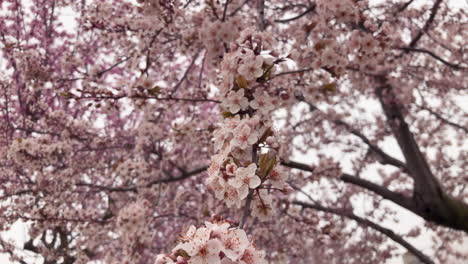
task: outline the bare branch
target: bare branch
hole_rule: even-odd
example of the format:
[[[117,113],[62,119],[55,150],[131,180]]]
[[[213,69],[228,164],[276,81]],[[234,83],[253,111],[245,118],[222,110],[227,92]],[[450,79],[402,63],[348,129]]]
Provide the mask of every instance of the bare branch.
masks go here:
[[[187,69],[184,73],[182,77],[179,81],[174,87],[169,97],[172,97],[177,91],[186,78],[187,78],[188,74],[192,68],[199,55],[201,52],[201,50],[200,50],[193,56],[192,61]]]
[[[296,16],[286,19],[282,19],[274,20],[274,22],[281,23],[287,23],[298,19],[315,10],[316,6],[315,2],[314,4],[313,2],[305,11],[301,13]]]
[[[223,14],[221,21],[224,22],[226,18],[226,15],[229,3],[231,0],[224,0],[226,1],[224,5]]]
[[[243,209],[242,217],[239,223],[239,228],[242,229],[243,229],[244,226],[247,218],[250,212],[250,207],[253,197],[254,190],[252,189],[248,191],[250,192],[249,193],[246,199],[246,202]]]
[[[374,193],[396,204],[416,213],[416,208],[413,204],[411,198],[405,196],[399,193],[394,192],[384,187],[361,178],[345,173],[344,173],[338,178],[346,183],[349,183],[361,187]],[[313,172],[314,168],[306,164],[301,163],[293,161],[283,161],[281,164],[284,166],[309,172]]]
[[[395,12],[395,15],[405,10],[410,5],[415,1],[413,0],[409,0],[409,1],[402,5],[400,6],[402,7],[398,8],[397,12]]]
[[[306,68],[304,69],[297,70],[282,72],[277,74],[272,76],[271,78],[270,76],[270,80],[284,75],[293,74],[306,72],[314,70],[313,68]]]
[[[312,204],[299,201],[294,201],[290,203],[297,205],[307,208],[321,211],[345,217],[351,219],[364,226],[369,227],[381,233],[402,246],[406,249],[413,254],[418,257],[418,259],[424,263],[429,264],[434,264],[434,262],[427,256],[413,246],[409,243],[402,237],[391,230],[387,228],[381,226],[367,219],[358,216],[351,212],[346,211],[341,209],[331,208],[325,207],[321,205],[316,203]]]
[[[194,175],[204,172],[209,166],[204,166],[199,168],[182,174],[176,177],[169,177],[161,179],[154,180],[144,185],[140,186],[127,186],[115,187],[99,185],[88,183],[81,182],[76,184],[76,186],[84,186],[104,191],[113,192],[136,192],[140,188],[148,188],[154,185],[162,183],[167,183],[185,180],[185,179],[189,178]]]
[[[367,180],[348,174],[344,173],[339,178],[344,182],[349,183],[363,188],[368,190],[372,192],[409,210],[418,214],[417,209],[414,205],[410,197],[407,197],[399,193],[394,192],[384,187]]]
[[[306,164],[301,163],[289,160],[290,161],[282,161],[281,164],[282,165],[287,167],[301,170],[309,172],[314,172],[314,168]]]
[[[375,90],[378,96],[382,107],[386,116],[388,125],[392,131],[405,158],[407,166],[410,176],[414,179],[412,200],[417,209],[413,211],[425,219],[449,227],[468,232],[468,205],[461,200],[456,199],[445,193],[436,177],[434,176],[426,159],[420,149],[401,111],[402,106],[398,102],[392,86],[387,83],[387,78],[383,76],[375,79],[381,85]]]
[[[404,171],[408,171],[405,163],[389,155],[376,145],[372,144],[370,140],[363,134],[359,131],[351,127],[350,125],[343,121],[338,119],[330,119],[328,120],[339,126],[344,126],[349,132],[359,138],[368,146],[370,150],[377,154],[380,158],[382,164],[387,164],[392,165],[403,170]],[[298,100],[308,104],[311,111],[318,111],[326,116],[326,114],[311,103],[305,100],[304,95],[295,95]]]
[[[468,133],[468,128],[450,121],[449,120],[445,118],[441,115],[434,111],[428,108],[423,106],[417,105],[420,108],[427,111],[438,119],[444,123],[452,126],[462,130],[466,133]]]
[[[258,27],[259,31],[264,31],[265,29],[265,23],[264,4],[265,0],[257,0],[257,4],[258,20]]]
[[[434,19],[439,9],[440,5],[442,2],[442,0],[436,0],[436,1],[431,9],[431,13],[429,18],[424,25],[422,29],[420,29],[416,36],[413,38],[408,46],[410,47],[408,48],[414,48],[417,44],[417,43],[425,32],[428,30]]]
[[[408,52],[413,51],[411,52],[416,52],[425,53],[429,55],[439,61],[455,70],[459,70],[466,69],[458,64],[451,63],[449,62],[437,55],[433,52],[425,49],[408,47],[396,47],[396,49],[401,50]]]
[[[230,13],[229,16],[231,17],[237,14],[237,12],[238,12],[243,8],[245,4],[246,4],[251,0],[245,0],[242,4],[238,6],[235,10]]]

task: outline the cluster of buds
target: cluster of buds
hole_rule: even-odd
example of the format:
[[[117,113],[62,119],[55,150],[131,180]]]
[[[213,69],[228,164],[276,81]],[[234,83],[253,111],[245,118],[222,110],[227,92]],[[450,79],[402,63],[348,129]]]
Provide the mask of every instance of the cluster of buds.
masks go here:
[[[251,206],[252,214],[262,220],[268,220],[273,213],[273,198],[270,193],[274,190],[285,191],[284,184],[288,176],[278,168],[280,145],[273,129],[271,116],[282,97],[279,93],[270,89],[267,82],[271,74],[275,69],[275,65],[283,61],[274,56],[271,50],[274,45],[272,37],[266,33],[259,33],[248,29],[243,31],[235,44],[231,44],[231,52],[225,54],[222,64],[222,70],[223,84],[220,90],[222,100],[221,107],[223,119],[220,126],[214,132],[214,142],[216,154],[212,158],[211,165],[208,170],[209,177],[207,182],[218,199],[224,200],[228,207],[241,207],[250,194],[253,202],[247,204]]]

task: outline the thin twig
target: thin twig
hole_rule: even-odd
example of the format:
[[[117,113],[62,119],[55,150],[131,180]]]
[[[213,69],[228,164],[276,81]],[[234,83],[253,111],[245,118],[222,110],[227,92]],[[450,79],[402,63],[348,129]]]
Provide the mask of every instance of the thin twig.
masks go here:
[[[270,77],[270,80],[284,75],[293,74],[306,72],[314,70],[313,68],[304,68],[304,69],[289,71],[279,73]]]
[[[242,217],[239,223],[239,228],[242,229],[243,229],[244,226],[247,218],[250,212],[250,207],[253,197],[254,190],[252,189],[250,189],[249,192],[248,196],[247,196],[245,205],[244,205]]]
[[[442,0],[436,0],[436,1],[431,9],[431,13],[429,18],[424,25],[422,29],[420,29],[416,36],[413,38],[408,46],[411,48],[414,48],[419,40],[422,36],[429,28],[434,19],[437,12],[440,8],[439,7],[442,2]]]
[[[245,0],[242,4],[237,7],[234,11],[229,14],[230,17],[234,16],[238,12],[243,8],[243,6],[249,2],[249,0]]]
[[[265,29],[265,17],[264,8],[264,0],[256,0],[258,1],[257,3],[258,21],[258,27],[259,31],[264,31]]]
[[[223,15],[221,21],[224,22],[226,18],[226,15],[228,7],[230,0],[226,0],[223,11]]]
[[[429,55],[435,59],[452,68],[455,70],[467,69],[457,64],[456,64],[449,62],[446,60],[442,58],[433,52],[425,49],[408,47],[397,47],[396,49],[405,51],[406,52],[412,51],[413,52],[425,53]]]
[[[427,111],[438,119],[444,123],[445,123],[452,126],[462,130],[466,133],[468,133],[468,128],[450,121],[449,120],[445,118],[441,115],[434,111],[428,108],[423,106],[418,105],[416,106],[422,109]]]
[[[149,188],[156,184],[174,182],[184,180],[190,177],[203,172],[207,169],[207,166],[204,166],[197,169],[182,174],[177,177],[169,177],[161,179],[154,180],[146,184],[138,186],[124,186],[116,187],[99,185],[88,183],[80,182],[75,185],[77,186],[83,186],[93,188],[104,191],[113,192],[136,192],[140,188]]]
[[[298,19],[315,10],[317,4],[313,3],[302,13],[296,16],[286,19],[280,19],[274,20],[274,22],[281,23],[287,23]]]
[[[188,74],[195,63],[201,51],[200,49],[194,56],[192,60],[192,61],[182,77],[179,81],[174,87],[172,92],[170,93],[170,97],[172,97],[177,91],[180,87],[184,80],[187,78]]]

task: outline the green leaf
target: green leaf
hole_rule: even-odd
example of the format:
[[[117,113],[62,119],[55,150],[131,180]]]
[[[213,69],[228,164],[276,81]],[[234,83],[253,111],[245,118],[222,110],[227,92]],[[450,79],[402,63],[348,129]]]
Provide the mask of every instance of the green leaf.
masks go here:
[[[161,87],[157,86],[152,87],[154,88],[148,89],[149,94],[151,95],[155,95],[159,94],[159,93],[161,89]]]
[[[336,82],[331,82],[333,83],[328,83],[321,86],[321,90],[326,93],[335,93],[337,90],[337,86]]]
[[[222,111],[222,116],[225,118],[230,118],[234,116],[231,112],[225,111],[223,113]]]
[[[73,98],[73,94],[69,92],[62,92],[58,94],[61,96],[67,98]]]
[[[181,256],[186,259],[190,259],[190,255],[184,250],[183,249],[179,249],[176,254],[176,255]]]
[[[276,155],[274,155],[270,152],[262,154],[259,157],[259,162],[258,160],[259,167],[260,175],[259,175],[261,179],[265,179],[268,176],[275,166],[277,161],[276,159]]]
[[[239,74],[236,78],[236,82],[238,86],[238,87],[246,89],[247,88],[248,88],[247,80],[242,76],[240,75]]]
[[[273,130],[272,132],[271,128],[269,128],[263,133],[264,134],[260,137],[259,142],[265,142],[265,141],[268,137],[273,135]]]

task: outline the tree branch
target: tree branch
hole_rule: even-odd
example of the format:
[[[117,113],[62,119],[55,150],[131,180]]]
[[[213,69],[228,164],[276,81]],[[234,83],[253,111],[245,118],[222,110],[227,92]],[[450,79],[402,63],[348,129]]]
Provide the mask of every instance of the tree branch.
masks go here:
[[[224,22],[226,18],[226,15],[229,3],[231,0],[224,0],[226,1],[224,5],[223,11],[223,15],[221,21]]]
[[[367,180],[349,174],[343,173],[340,177],[341,181],[348,183],[361,187],[374,193],[388,200],[393,202],[398,205],[413,212],[417,212],[417,208],[413,204],[411,198],[405,196],[399,193],[394,192],[384,187]]]
[[[315,10],[316,6],[315,2],[314,4],[313,2],[304,12],[296,16],[286,19],[280,19],[274,20],[274,22],[281,23],[287,23],[298,19]]]
[[[148,188],[154,185],[162,183],[166,183],[180,181],[184,180],[192,176],[200,173],[205,171],[209,166],[204,166],[199,168],[182,174],[176,177],[169,177],[161,179],[154,180],[144,185],[138,186],[127,186],[115,187],[99,185],[88,183],[81,182],[76,184],[76,186],[84,186],[104,191],[113,192],[136,192],[140,188]]]
[[[325,207],[321,205],[316,203],[312,204],[299,201],[293,201],[292,204],[298,205],[302,207],[321,211],[345,217],[351,219],[364,226],[369,227],[379,232],[405,248],[414,255],[418,257],[418,259],[424,263],[429,264],[434,264],[434,262],[427,256],[413,246],[409,243],[402,237],[391,230],[387,228],[381,226],[367,219],[358,216],[351,212],[347,212],[343,210],[339,209]]]
[[[249,193],[246,199],[246,202],[244,206],[241,219],[239,223],[239,228],[242,229],[243,229],[244,226],[247,218],[250,213],[250,208],[253,197],[254,190],[250,189],[252,190],[249,190]]]
[[[301,163],[289,160],[287,161],[282,161],[281,164],[282,165],[287,167],[301,170],[313,173],[314,172],[314,168],[306,164]]]
[[[188,74],[195,63],[198,57],[201,52],[201,50],[199,50],[193,57],[191,62],[189,66],[185,72],[184,73],[182,77],[179,81],[174,87],[169,97],[172,97],[177,91],[180,87],[184,80],[187,78]]]
[[[361,187],[374,193],[377,195],[395,203],[396,204],[414,212],[418,209],[413,205],[411,198],[405,196],[399,193],[394,192],[384,187],[367,180],[345,173],[344,173],[338,178],[346,183],[349,183]],[[281,165],[291,168],[302,170],[302,171],[313,172],[314,168],[305,164],[293,161],[282,161]]]
[[[251,0],[246,0],[233,11],[228,15],[231,17],[233,16],[242,9],[244,5],[248,3]]]
[[[388,125],[391,129],[405,158],[408,170],[410,175],[414,180],[413,187],[413,204],[417,209],[413,211],[425,219],[442,225],[464,231],[468,233],[468,205],[461,200],[456,199],[444,192],[440,184],[436,178],[432,173],[429,165],[426,159],[420,150],[418,145],[404,118],[400,108],[402,108],[398,101],[391,85],[387,83],[386,76],[376,77],[376,81],[381,85],[376,89],[376,93],[386,116]]]
[[[303,69],[290,71],[282,72],[272,76],[271,78],[270,76],[270,80],[284,75],[293,74],[306,72],[314,70],[313,68],[305,68]]]
[[[441,115],[434,111],[428,108],[423,106],[417,105],[417,107],[418,107],[429,112],[431,114],[444,123],[445,123],[452,126],[462,130],[466,133],[468,133],[468,128],[450,121],[449,120],[445,118]]]
[[[409,0],[409,1],[402,5],[400,5],[402,6],[398,8],[397,12],[395,12],[395,15],[403,11],[410,5],[411,5],[412,2],[414,2],[414,0]]]
[[[429,18],[424,25],[422,29],[420,29],[416,36],[413,38],[408,46],[410,47],[408,48],[414,48],[424,33],[428,30],[436,15],[442,2],[442,0],[436,0],[436,1],[431,9],[431,13]]]
[[[330,119],[326,118],[330,121],[339,126],[345,127],[347,131],[361,139],[369,148],[372,151],[380,157],[382,164],[387,164],[392,165],[403,170],[403,171],[408,172],[408,170],[405,163],[391,156],[385,152],[380,148],[372,143],[366,136],[359,131],[351,127],[350,125],[343,121],[338,119]],[[310,111],[318,111],[325,116],[327,115],[311,103],[305,100],[304,96],[301,93],[295,96],[299,100],[309,105]]]
[[[257,0],[257,4],[258,20],[258,30],[260,31],[264,31],[265,29],[265,25],[264,2],[266,0]]]
[[[412,51],[413,52],[425,53],[429,55],[435,59],[450,67],[455,70],[459,70],[466,69],[458,64],[451,63],[445,60],[431,51],[425,49],[408,47],[396,47],[396,49],[401,50],[408,52]]]

